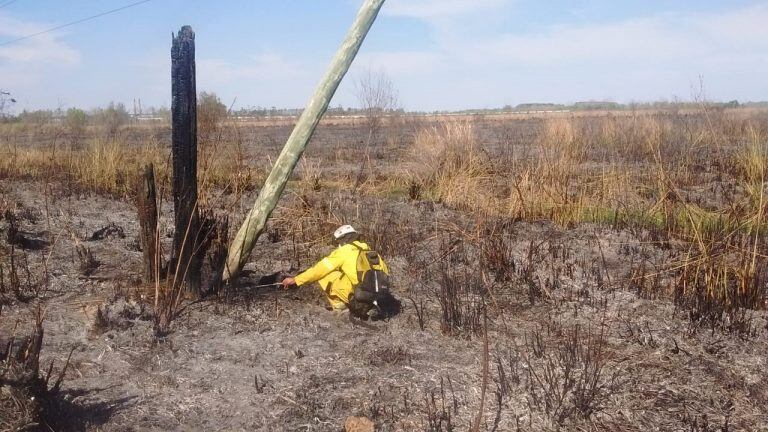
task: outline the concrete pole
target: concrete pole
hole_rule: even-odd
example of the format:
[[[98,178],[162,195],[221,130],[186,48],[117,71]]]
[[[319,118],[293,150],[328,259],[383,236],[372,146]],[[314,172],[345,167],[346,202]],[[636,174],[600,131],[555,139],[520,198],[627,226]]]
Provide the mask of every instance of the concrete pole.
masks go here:
[[[337,88],[350,66],[364,40],[385,0],[365,0],[350,30],[294,128],[256,200],[229,249],[223,277],[226,282],[237,276],[248,258],[271,213],[274,209],[291,174],[304,151],[319,121],[326,110]]]

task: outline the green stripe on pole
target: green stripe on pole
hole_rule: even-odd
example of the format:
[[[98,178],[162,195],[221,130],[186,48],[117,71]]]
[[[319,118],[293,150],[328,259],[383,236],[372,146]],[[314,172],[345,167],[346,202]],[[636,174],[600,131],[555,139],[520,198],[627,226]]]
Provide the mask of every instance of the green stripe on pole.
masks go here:
[[[385,0],[366,0],[359,12],[347,36],[334,57],[327,71],[295,126],[252,208],[238,232],[229,250],[223,277],[226,282],[238,275],[248,258],[271,213],[274,209],[290,176],[304,151],[319,121],[326,110],[337,88],[353,61]]]

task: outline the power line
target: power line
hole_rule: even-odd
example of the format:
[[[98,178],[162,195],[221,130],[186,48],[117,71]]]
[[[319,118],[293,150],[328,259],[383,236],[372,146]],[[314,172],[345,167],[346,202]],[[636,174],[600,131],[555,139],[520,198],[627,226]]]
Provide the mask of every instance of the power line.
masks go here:
[[[10,5],[18,1],[19,0],[10,0],[10,1],[0,4],[0,9]]]
[[[0,43],[0,47],[4,46],[24,40],[44,34],[64,28],[68,27],[88,21],[121,11],[133,7],[152,1],[153,0],[142,0],[114,9],[110,10],[91,16],[64,24],[42,31]],[[13,2],[18,0],[12,0]]]

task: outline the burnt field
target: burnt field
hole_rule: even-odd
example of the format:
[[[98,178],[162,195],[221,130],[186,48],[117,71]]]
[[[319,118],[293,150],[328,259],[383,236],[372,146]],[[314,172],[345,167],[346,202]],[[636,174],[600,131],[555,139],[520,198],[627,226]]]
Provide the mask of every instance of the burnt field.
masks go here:
[[[269,430],[341,431],[349,416],[368,417],[380,431],[526,430],[715,431],[768,430],[768,316],[765,312],[768,289],[766,172],[768,168],[768,114],[760,111],[703,107],[699,110],[544,116],[439,118],[387,117],[374,121],[328,119],[321,123],[240,279],[203,298],[181,297],[166,333],[156,332],[164,288],[142,282],[142,256],[135,199],[138,174],[146,162],[155,165],[160,200],[159,233],[163,252],[172,248],[173,220],[169,173],[170,127],[164,124],[89,125],[77,128],[56,122],[0,124],[0,431],[38,423],[40,430]],[[366,328],[333,317],[316,286],[287,290],[256,287],[308,267],[333,248],[331,232],[342,223],[354,224],[390,264],[402,314]],[[246,123],[217,119],[199,125],[199,208],[230,221],[230,239],[248,211],[293,125],[285,122]]]

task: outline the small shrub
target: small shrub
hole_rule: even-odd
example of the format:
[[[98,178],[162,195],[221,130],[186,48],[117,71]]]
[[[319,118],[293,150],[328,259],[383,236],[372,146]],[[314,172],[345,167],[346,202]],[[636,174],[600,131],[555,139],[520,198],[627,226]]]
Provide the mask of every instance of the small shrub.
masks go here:
[[[567,421],[576,417],[587,419],[604,408],[609,398],[621,385],[618,370],[611,371],[609,367],[607,345],[603,334],[584,333],[578,325],[565,331],[565,339],[561,341],[551,350],[543,348],[541,335],[535,334],[527,338],[525,363],[527,375],[528,400],[531,406],[545,413],[555,426],[561,426]]]
[[[491,223],[486,223],[480,231],[480,249],[481,255],[480,264],[491,274],[493,274],[498,282],[510,282],[517,271],[517,264],[514,258],[513,248],[514,244],[506,235],[506,227],[504,223],[498,220]]]
[[[227,117],[227,106],[223,104],[218,96],[212,92],[201,92],[198,98],[197,117],[198,132],[203,140],[213,139],[213,135],[217,133],[222,122]]]
[[[440,271],[440,285],[439,290],[436,294],[441,308],[441,326],[443,333],[451,335],[459,335],[470,338],[474,335],[481,335],[483,330],[483,321],[486,305],[482,293],[483,287],[477,276],[467,271],[456,271],[444,265]]]
[[[28,257],[25,252],[18,253],[12,245],[7,254],[0,262],[0,305],[12,303],[14,300],[20,302],[28,302],[40,296],[45,286],[44,281],[45,277],[37,277],[33,276],[29,263]]]
[[[130,115],[125,107],[123,103],[110,102],[107,108],[96,110],[94,114],[97,120],[101,125],[106,135],[110,137],[115,138],[121,127],[128,123],[130,119]]]
[[[82,245],[77,245],[76,249],[78,257],[80,273],[85,276],[91,276],[98,268],[101,264],[101,262],[95,258],[90,249]]]
[[[423,430],[431,432],[452,432],[458,429],[454,419],[459,415],[459,404],[454,392],[452,382],[448,379],[450,395],[451,399],[449,401],[444,379],[441,376],[439,391],[435,390],[429,391],[424,397],[424,412],[427,422]]]
[[[70,143],[71,147],[79,148],[83,136],[86,131],[87,121],[88,120],[87,115],[84,111],[76,108],[69,108],[66,112],[64,124]]]
[[[17,431],[28,430],[37,430],[41,424],[50,424],[57,425],[57,416],[55,400],[58,396],[65,375],[68,369],[73,349],[70,353],[62,370],[55,381],[51,381],[53,366],[52,361],[45,376],[41,371],[40,358],[44,334],[43,324],[44,314],[39,307],[34,318],[35,327],[31,336],[17,340],[12,335],[10,340],[0,340],[0,363],[3,367],[0,373],[0,429]]]

